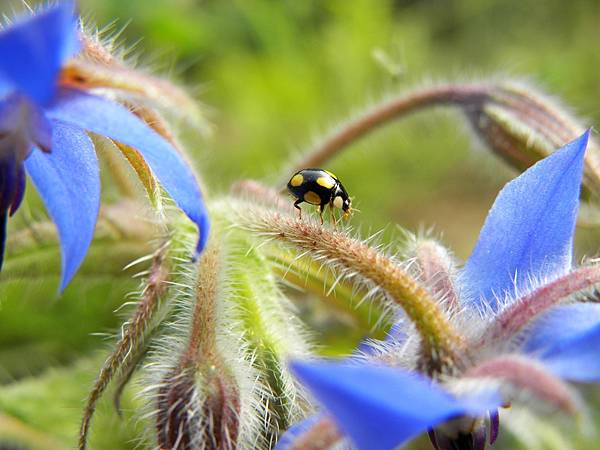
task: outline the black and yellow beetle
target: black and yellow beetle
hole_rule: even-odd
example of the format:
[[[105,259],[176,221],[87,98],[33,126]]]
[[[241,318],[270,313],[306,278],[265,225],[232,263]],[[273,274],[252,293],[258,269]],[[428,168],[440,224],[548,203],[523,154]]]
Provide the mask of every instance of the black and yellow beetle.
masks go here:
[[[288,182],[287,187],[290,192],[296,199],[293,206],[299,210],[300,219],[302,216],[302,211],[299,205],[303,202],[319,206],[319,210],[321,222],[323,225],[323,212],[326,205],[329,205],[331,209],[335,208],[343,210],[343,216],[346,220],[352,211],[351,206],[351,201],[345,189],[337,177],[332,172],[317,168],[309,168],[298,171],[294,174]]]

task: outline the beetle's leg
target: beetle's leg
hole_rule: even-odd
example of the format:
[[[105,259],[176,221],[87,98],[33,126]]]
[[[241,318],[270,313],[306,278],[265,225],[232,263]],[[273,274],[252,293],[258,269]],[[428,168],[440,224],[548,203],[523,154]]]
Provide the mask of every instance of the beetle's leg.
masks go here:
[[[323,216],[323,212],[324,212],[325,205],[321,204],[322,205],[319,205],[320,222],[322,226],[324,222]]]
[[[330,223],[335,230],[336,228],[336,223],[334,209],[332,202],[330,202],[329,205]]]
[[[297,199],[294,203],[294,207],[299,210],[299,218],[301,221],[302,217],[302,210],[300,206],[299,205],[304,201],[301,199]]]

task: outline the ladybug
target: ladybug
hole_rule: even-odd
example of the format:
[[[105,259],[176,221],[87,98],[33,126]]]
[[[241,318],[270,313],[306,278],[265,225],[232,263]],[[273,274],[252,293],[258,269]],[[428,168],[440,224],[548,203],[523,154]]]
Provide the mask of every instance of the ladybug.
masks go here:
[[[337,177],[329,171],[317,168],[307,168],[296,172],[290,179],[287,185],[288,190],[296,199],[293,206],[299,210],[299,217],[302,218],[302,211],[299,205],[303,202],[319,206],[319,210],[321,222],[323,225],[323,213],[326,205],[329,205],[330,209],[336,208],[343,210],[343,218],[347,219],[352,211],[351,206],[351,201],[347,192]]]

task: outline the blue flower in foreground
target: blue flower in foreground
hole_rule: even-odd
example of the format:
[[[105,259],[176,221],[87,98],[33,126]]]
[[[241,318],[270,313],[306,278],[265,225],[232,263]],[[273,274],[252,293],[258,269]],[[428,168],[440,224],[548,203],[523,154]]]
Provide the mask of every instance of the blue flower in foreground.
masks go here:
[[[144,158],[164,188],[177,204],[199,228],[200,236],[196,251],[201,251],[206,242],[209,229],[209,223],[199,187],[192,172],[172,146],[127,109],[116,103],[83,91],[59,86],[57,81],[64,62],[78,52],[80,46],[73,3],[66,2],[17,22],[0,33],[0,268],[3,260],[8,215],[12,215],[19,208],[25,189],[25,173],[33,181],[58,229],[62,251],[62,272],[61,291],[68,284],[82,262],[92,239],[100,203],[100,183],[97,158],[93,144],[87,132],[93,132],[137,149]]]
[[[420,338],[410,339],[410,328],[384,342],[374,342],[373,351],[344,361],[296,361],[291,364],[292,370],[328,412],[299,423],[280,439],[279,450],[294,448],[301,440],[318,437],[324,444],[313,448],[328,448],[346,437],[359,449],[384,450],[395,448],[427,431],[436,450],[483,450],[488,440],[492,445],[498,433],[498,408],[519,400],[536,401],[571,414],[577,413],[579,402],[565,381],[600,382],[600,304],[590,302],[585,296],[600,284],[600,264],[572,268],[572,243],[578,209],[584,155],[590,131],[538,163],[503,188],[489,213],[474,251],[456,278],[453,270],[437,274],[437,279],[447,277],[449,283],[437,283],[453,288],[436,294],[449,319],[465,340],[452,364],[441,368],[428,366],[428,360],[419,360]],[[325,433],[327,420],[334,422],[338,434]]]

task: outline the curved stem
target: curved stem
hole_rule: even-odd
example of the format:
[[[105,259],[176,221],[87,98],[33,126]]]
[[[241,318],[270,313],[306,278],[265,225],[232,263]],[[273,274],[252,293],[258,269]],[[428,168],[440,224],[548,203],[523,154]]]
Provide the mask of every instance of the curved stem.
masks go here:
[[[382,102],[346,123],[329,134],[302,158],[294,168],[298,170],[308,167],[318,167],[341,151],[345,147],[386,123],[427,106],[471,103],[475,100],[483,100],[487,95],[488,89],[482,84],[448,84],[423,88],[420,90],[412,91]]]
[[[459,362],[460,352],[464,344],[462,336],[454,328],[437,303],[424,286],[390,258],[381,252],[356,239],[351,238],[346,232],[332,230],[314,223],[292,218],[270,210],[257,207],[248,212],[246,208],[238,208],[242,225],[252,231],[290,244],[303,251],[312,259],[336,270],[340,270],[348,277],[357,276],[365,285],[381,291],[385,297],[403,309],[414,324],[421,337],[423,353],[438,366],[452,365]]]
[[[160,306],[160,300],[168,288],[168,269],[164,264],[164,260],[166,247],[164,245],[154,256],[147,286],[132,318],[123,332],[113,352],[108,358],[101,369],[92,389],[89,393],[80,427],[78,449],[85,450],[91,422],[98,402],[117,373],[122,369],[131,353],[137,353],[136,349],[152,326],[152,320],[157,310]]]
[[[343,440],[343,436],[329,417],[323,417],[306,431],[296,438],[292,445],[289,448],[289,450],[326,450]]]
[[[389,325],[383,309],[375,305],[370,304],[361,300],[368,296],[368,292],[364,289],[354,287],[349,283],[332,277],[330,273],[320,270],[320,265],[314,262],[303,264],[300,268],[295,266],[296,258],[278,248],[270,247],[266,251],[267,258],[271,262],[273,272],[282,280],[319,297],[326,307],[332,311],[337,317],[349,320],[363,333],[377,339],[384,339],[385,335],[382,324]]]
[[[510,340],[520,332],[535,319],[548,310],[579,292],[591,289],[600,283],[600,264],[581,267],[531,292],[511,305],[494,318],[493,322],[487,329],[485,334],[476,346],[483,347],[498,342]]]
[[[82,51],[79,57],[71,59],[62,69],[58,81],[60,85],[86,90],[97,88],[106,88],[118,93],[123,93],[140,98],[152,101],[165,106],[175,113],[179,113],[192,123],[205,132],[210,131],[205,118],[196,101],[188,95],[184,89],[163,78],[147,74],[140,70],[131,69],[120,59],[116,57],[98,39],[81,32]]]
[[[553,405],[570,414],[574,414],[579,410],[577,399],[571,392],[567,384],[547,371],[543,366],[531,360],[518,355],[503,355],[483,362],[469,370],[463,375],[467,379],[472,378],[476,379],[489,378],[499,380],[513,387],[503,394],[509,397],[522,393],[531,393],[541,400]],[[511,390],[516,390],[511,396]]]

